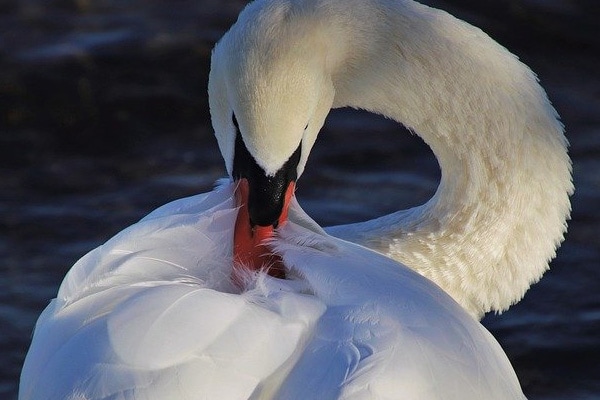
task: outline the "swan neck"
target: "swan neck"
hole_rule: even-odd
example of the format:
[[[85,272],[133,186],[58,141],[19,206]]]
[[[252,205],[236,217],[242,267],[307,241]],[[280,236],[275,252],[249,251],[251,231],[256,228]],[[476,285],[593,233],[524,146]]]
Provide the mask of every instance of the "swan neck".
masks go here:
[[[423,206],[382,218],[371,224],[365,240],[370,246],[395,258],[436,282],[476,317],[490,310],[502,311],[521,298],[531,283],[540,278],[563,238],[570,209],[569,196],[572,192],[571,167],[562,125],[533,73],[513,55],[478,29],[443,12],[412,2],[400,2],[394,5],[377,1],[378,7],[371,11],[377,18],[347,16],[336,25],[346,27],[345,36],[329,34],[337,48],[332,73],[336,94],[333,106],[361,108],[394,119],[421,137],[433,150],[442,171],[441,182],[433,198]],[[393,13],[385,7],[399,7]]]

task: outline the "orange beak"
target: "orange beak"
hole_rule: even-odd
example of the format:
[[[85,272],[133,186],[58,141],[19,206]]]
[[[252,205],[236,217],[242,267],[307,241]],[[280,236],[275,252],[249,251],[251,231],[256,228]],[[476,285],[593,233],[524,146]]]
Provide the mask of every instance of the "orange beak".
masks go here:
[[[247,179],[243,178],[238,181],[235,192],[236,200],[239,209],[235,226],[234,237],[234,257],[233,280],[239,286],[243,286],[243,271],[255,271],[264,270],[270,275],[279,278],[285,278],[284,266],[280,256],[274,253],[265,242],[274,235],[275,228],[273,225],[265,226],[252,225],[248,209],[249,184]],[[290,202],[294,194],[295,188],[294,181],[291,181],[286,190],[282,212],[275,226],[280,226],[287,221]]]

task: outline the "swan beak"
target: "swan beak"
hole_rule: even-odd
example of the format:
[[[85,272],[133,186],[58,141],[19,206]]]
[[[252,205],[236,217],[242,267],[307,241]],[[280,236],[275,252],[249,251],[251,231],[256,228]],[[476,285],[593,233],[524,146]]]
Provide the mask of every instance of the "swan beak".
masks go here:
[[[243,286],[244,272],[266,270],[269,275],[279,278],[285,278],[283,262],[279,256],[269,249],[268,239],[273,237],[275,229],[287,221],[289,205],[294,194],[295,186],[294,181],[289,182],[284,195],[283,204],[279,217],[271,224],[263,226],[253,223],[249,207],[250,185],[247,178],[240,178],[237,183],[235,191],[236,202],[239,209],[236,221],[234,235],[234,267],[233,280],[239,286]]]

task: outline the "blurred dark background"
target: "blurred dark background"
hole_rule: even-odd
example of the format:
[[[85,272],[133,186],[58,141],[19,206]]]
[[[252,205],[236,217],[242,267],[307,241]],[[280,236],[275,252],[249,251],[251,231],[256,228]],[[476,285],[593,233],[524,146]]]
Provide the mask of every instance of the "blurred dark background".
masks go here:
[[[56,292],[66,272],[78,258],[162,203],[211,189],[214,181],[226,174],[210,126],[206,92],[210,50],[247,2],[241,1],[203,0],[0,0],[0,355],[0,399],[17,399],[18,377],[36,318]],[[545,277],[530,290],[523,301],[501,316],[487,316],[484,322],[505,348],[530,399],[600,399],[600,241],[598,233],[600,213],[600,7],[598,0],[432,0],[423,2],[443,9],[482,28],[535,70],[564,121],[571,148],[577,192],[573,198],[573,214],[567,239]],[[299,198],[306,210],[324,225],[357,221],[424,202],[435,191],[439,177],[437,163],[425,145],[396,124],[365,113],[342,110],[331,113],[299,186]]]

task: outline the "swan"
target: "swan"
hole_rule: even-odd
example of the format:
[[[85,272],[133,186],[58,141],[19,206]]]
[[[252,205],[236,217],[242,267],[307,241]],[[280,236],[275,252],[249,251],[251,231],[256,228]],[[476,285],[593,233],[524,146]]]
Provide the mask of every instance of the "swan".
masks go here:
[[[257,0],[247,6],[213,50],[209,80],[209,104],[216,137],[229,176],[211,192],[177,200],[159,208],[80,259],[67,274],[57,294],[39,318],[21,375],[19,399],[523,399],[524,395],[512,366],[497,341],[477,320],[488,311],[501,312],[520,299],[531,284],[541,277],[564,237],[572,193],[571,166],[561,122],[532,71],[482,31],[446,13],[409,0]],[[323,229],[302,210],[293,192],[329,110],[338,107],[361,108],[397,121],[424,139],[437,157],[442,173],[438,190],[426,204],[365,222]]]

